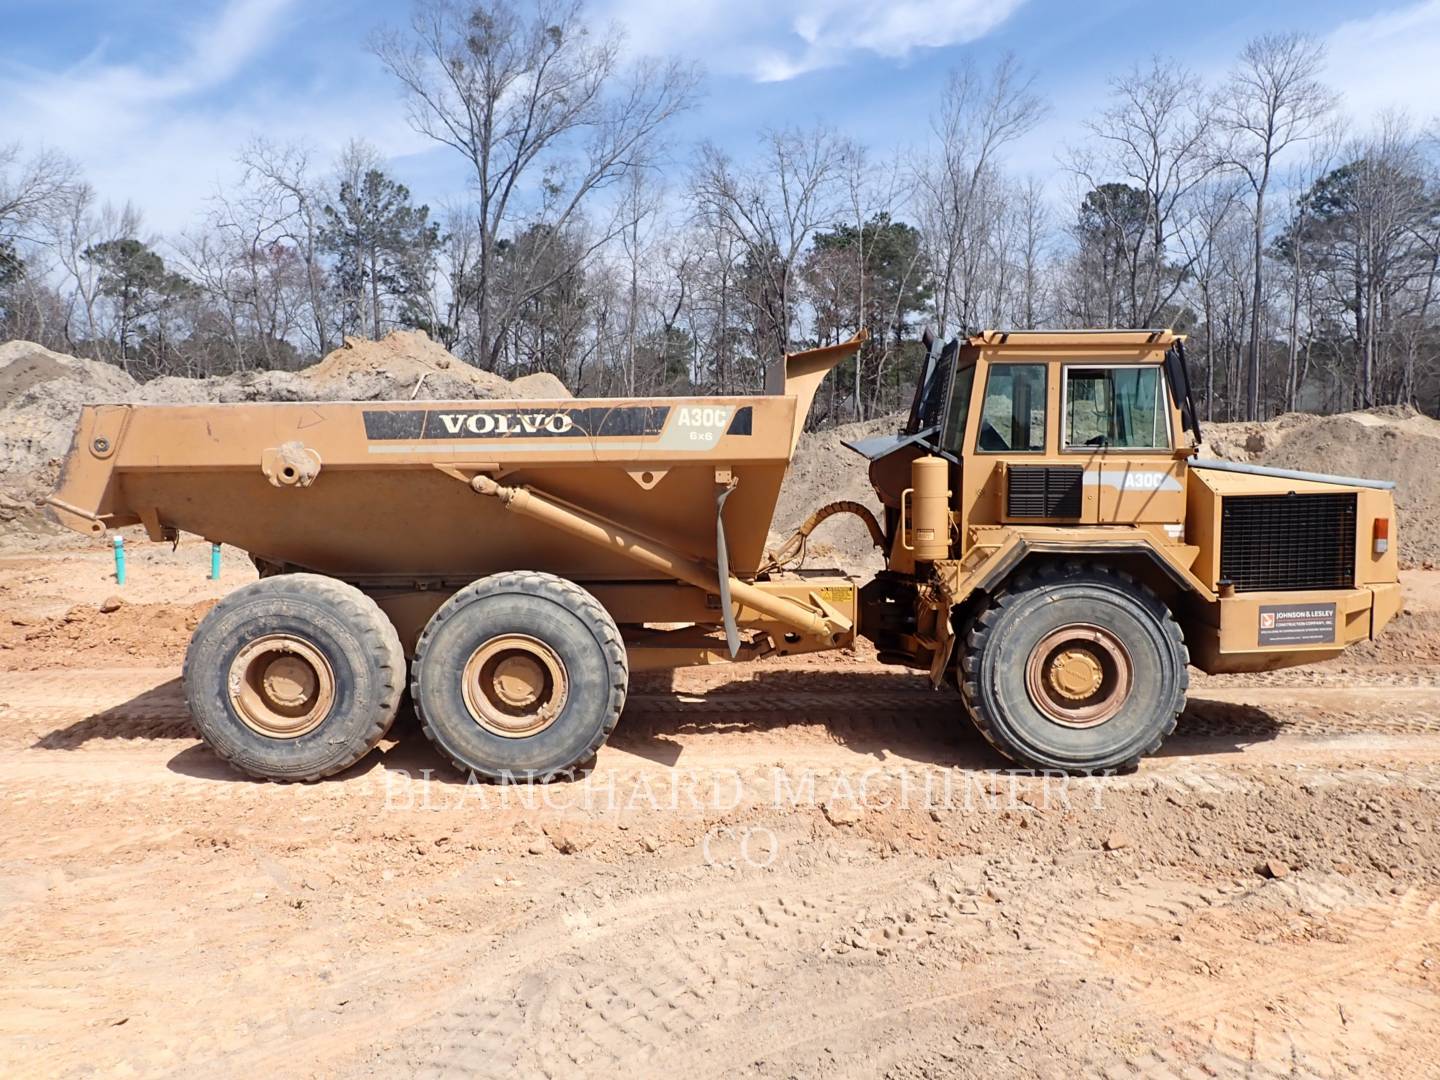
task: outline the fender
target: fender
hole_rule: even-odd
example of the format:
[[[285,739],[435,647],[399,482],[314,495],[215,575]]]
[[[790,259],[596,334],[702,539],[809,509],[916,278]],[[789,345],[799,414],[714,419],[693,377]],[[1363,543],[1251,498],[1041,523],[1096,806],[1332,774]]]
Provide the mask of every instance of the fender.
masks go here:
[[[1162,544],[1146,530],[1133,527],[1036,527],[1006,527],[998,531],[1004,536],[997,545],[977,545],[966,560],[949,564],[958,572],[950,591],[954,604],[959,605],[977,591],[991,592],[1027,560],[1035,556],[1119,555],[1138,556],[1148,560],[1183,593],[1192,594],[1206,601],[1215,601],[1216,595],[1192,573],[1185,557],[1194,558],[1194,548]]]

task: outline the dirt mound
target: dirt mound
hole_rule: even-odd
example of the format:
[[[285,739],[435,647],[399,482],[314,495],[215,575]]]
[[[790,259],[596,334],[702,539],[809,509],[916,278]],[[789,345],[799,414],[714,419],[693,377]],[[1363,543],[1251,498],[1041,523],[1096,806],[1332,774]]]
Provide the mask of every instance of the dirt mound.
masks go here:
[[[0,343],[0,530],[32,530],[41,523],[34,502],[53,485],[60,460],[70,445],[76,416],[81,404],[121,402],[134,399],[140,388],[130,376],[114,365],[64,355],[23,340]]]
[[[37,388],[60,381],[78,382],[100,397],[95,400],[118,400],[135,391],[137,383],[121,369],[112,365],[64,355],[27,341],[0,342],[0,408],[6,408],[18,399],[34,400]],[[47,396],[57,388],[51,384]]]
[[[1401,562],[1411,565],[1440,562],[1440,422],[1406,407],[1387,407],[1368,411],[1325,416],[1285,414],[1270,421],[1206,425],[1202,455],[1283,468],[1395,481]]]
[[[770,546],[772,550],[820,506],[839,500],[854,500],[880,515],[881,507],[868,480],[868,460],[843,445],[846,441],[895,432],[902,424],[899,414],[802,434],[782,487],[773,522]],[[820,525],[807,548],[807,567],[836,566],[854,574],[881,569],[884,564],[863,524],[847,514]]]
[[[565,399],[571,396],[559,379],[545,372],[510,380],[460,361],[422,331],[395,331],[378,341],[350,338],[312,367],[293,372],[263,371],[200,379],[166,376],[141,385],[115,365],[59,354],[25,341],[0,343],[0,531],[38,531],[46,528],[36,503],[53,489],[61,460],[69,448],[80,406],[87,403],[201,404],[276,401]]]
[[[573,396],[557,376],[548,372],[539,372],[519,377],[510,384],[512,395],[518,398],[530,400],[564,400]]]
[[[510,380],[460,361],[422,331],[395,331],[378,341],[351,337],[313,366],[293,372],[263,371],[197,380],[175,377],[156,379],[139,389],[137,400],[153,403],[238,403],[264,401],[320,401],[552,399],[571,397],[559,379],[545,372]]]
[[[513,384],[495,374],[463,363],[421,331],[395,331],[378,341],[346,337],[344,344],[313,366],[295,374],[294,380],[319,399],[373,400],[416,397],[434,400],[440,397],[493,398],[513,396]]]
[[[0,626],[0,669],[21,669],[82,664],[91,659],[99,663],[136,661],[172,663],[182,657],[192,632],[215,601],[207,600],[191,604],[132,604],[123,602],[106,612],[107,603],[73,605],[63,616],[46,620],[14,615]]]

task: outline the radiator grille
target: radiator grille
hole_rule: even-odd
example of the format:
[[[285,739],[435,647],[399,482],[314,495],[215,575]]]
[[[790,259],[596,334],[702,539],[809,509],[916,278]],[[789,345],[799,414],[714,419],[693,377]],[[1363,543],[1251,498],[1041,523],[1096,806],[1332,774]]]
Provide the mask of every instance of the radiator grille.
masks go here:
[[[1237,591],[1296,590],[1347,588],[1353,586],[1356,536],[1356,497],[1354,493],[1226,496],[1222,503],[1221,577],[1232,582]]]
[[[1070,466],[1008,465],[1007,470],[1007,516],[1013,518],[1077,518],[1081,516],[1083,488],[1083,466]]]

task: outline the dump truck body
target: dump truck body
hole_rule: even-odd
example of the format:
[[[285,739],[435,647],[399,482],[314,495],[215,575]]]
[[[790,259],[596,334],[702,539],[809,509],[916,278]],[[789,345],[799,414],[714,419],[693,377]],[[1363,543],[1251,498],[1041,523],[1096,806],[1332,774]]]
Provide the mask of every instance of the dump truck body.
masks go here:
[[[864,634],[884,659],[954,683],[974,723],[1005,755],[1030,766],[1082,770],[1127,766],[1159,745],[1183,707],[1190,662],[1209,672],[1257,670],[1323,659],[1378,633],[1399,607],[1393,499],[1387,483],[1202,461],[1180,337],[1159,331],[985,333],[932,345],[903,431],[853,445],[867,458],[883,521],[853,502],[824,506],[780,549],[765,550],[779,489],[817,386],[860,340],[787,356],[770,368],[765,396],[682,399],[85,407],[52,509],[65,524],[89,533],[138,522],[157,540],[186,531],[251,552],[263,579],[227,598],[197,629],[185,677],[192,710],[211,745],[248,772],[286,778],[323,776],[365,752],[393,714],[399,664],[430,738],[456,763],[489,776],[547,776],[592,754],[619,716],[629,670],[837,648]],[[887,568],[868,582],[802,566],[807,535],[836,514],[859,514],[886,557]]]
[[[635,526],[684,551],[708,551],[715,543],[714,468],[723,464],[739,482],[730,502],[729,555],[737,570],[752,574],[759,565],[770,519],[790,453],[794,398],[762,397],[664,402],[438,402],[417,406],[355,403],[87,406],[53,507],[87,506],[76,514],[92,529],[147,523],[153,531],[177,530],[234,545],[267,562],[347,579],[382,580],[448,579],[466,583],[498,567],[523,565],[585,580],[641,580],[650,576],[622,556],[524,526],[521,521],[482,504],[444,468],[503,476],[508,483],[541,483],[547,493]],[[97,453],[97,441],[115,449]]]
[[[304,572],[342,579],[372,595],[395,621],[407,652],[441,601],[464,585],[498,570],[518,567],[556,574],[595,591],[623,624],[636,627],[634,652],[643,666],[694,663],[739,654],[740,647],[710,654],[697,633],[638,634],[644,624],[721,624],[720,585],[756,577],[782,480],[815,389],[835,360],[856,348],[850,344],[793,355],[774,366],[771,395],[732,398],[391,403],[268,403],[225,405],[85,405],[50,509],[66,526],[93,534],[140,523],[156,541],[186,532],[248,551],[264,574]],[[744,642],[745,653],[794,652],[846,643],[853,634],[855,583],[834,574],[799,576],[763,584],[781,600],[779,621],[745,603],[735,610],[737,629],[777,629],[780,643]],[[478,497],[471,481],[488,476],[509,490],[541,492],[547,505],[566,508],[610,534],[598,543]],[[709,562],[709,570],[687,580],[671,566],[635,558],[635,544],[616,540],[623,529],[669,557]],[[726,575],[717,575],[717,537],[723,521]]]

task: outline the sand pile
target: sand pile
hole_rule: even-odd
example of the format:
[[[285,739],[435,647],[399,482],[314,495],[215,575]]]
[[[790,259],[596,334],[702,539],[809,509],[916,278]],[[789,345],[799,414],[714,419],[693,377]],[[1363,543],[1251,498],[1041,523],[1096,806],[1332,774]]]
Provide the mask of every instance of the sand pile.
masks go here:
[[[35,503],[53,490],[61,460],[69,448],[80,406],[87,403],[228,403],[264,401],[558,399],[572,396],[554,375],[536,374],[512,381],[462,362],[421,331],[395,331],[378,342],[352,338],[311,367],[294,372],[264,371],[201,379],[167,377],[140,384],[115,365],[67,356],[21,340],[0,344],[0,530],[34,529],[42,523]]]
[[[344,343],[313,366],[293,372],[263,371],[197,380],[177,377],[160,378],[142,386],[138,400],[155,403],[172,402],[342,401],[411,400],[528,399],[567,398],[571,395],[554,375],[536,374],[512,381],[460,361],[422,331],[395,331],[378,341],[347,337]]]
[[[1283,468],[1395,481],[1400,553],[1404,566],[1440,562],[1440,421],[1403,407],[1387,407],[1367,411],[1326,416],[1290,413],[1262,423],[1205,424],[1202,455]]]
[[[25,341],[0,342],[0,409],[7,408],[13,401],[24,396],[35,387],[58,381],[76,383],[89,387],[100,396],[95,400],[121,400],[135,391],[137,383],[121,369],[112,365],[65,355]],[[47,394],[57,388],[51,387]]]
[[[35,526],[39,520],[34,499],[48,493],[58,472],[58,461],[69,448],[77,412],[84,402],[109,403],[134,400],[139,391],[138,383],[116,366],[56,353],[29,342],[14,341],[0,344],[0,529],[10,530]]]
[[[897,432],[905,419],[898,414],[869,421],[841,425],[802,435],[780,493],[771,532],[770,549],[774,549],[815,510],[828,503],[840,500],[854,500],[870,508],[884,523],[880,504],[868,480],[868,460],[843,445],[844,441]],[[818,527],[807,547],[807,567],[835,566],[854,574],[881,569],[884,563],[863,524],[851,515],[836,516]]]

